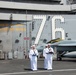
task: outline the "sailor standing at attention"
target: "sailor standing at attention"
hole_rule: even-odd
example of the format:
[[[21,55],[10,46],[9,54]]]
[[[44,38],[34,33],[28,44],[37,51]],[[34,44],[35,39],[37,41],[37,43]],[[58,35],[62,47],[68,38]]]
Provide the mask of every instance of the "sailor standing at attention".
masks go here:
[[[37,70],[37,60],[38,52],[36,48],[35,49],[35,45],[31,46],[31,48],[29,52],[29,56],[31,65],[31,69],[32,71]]]
[[[47,66],[47,70],[52,70],[52,64],[54,51],[50,44],[49,43],[46,50],[46,54]]]
[[[43,51],[44,63],[44,69],[47,69],[47,53],[46,55],[47,51],[46,53],[47,49],[47,45],[46,43],[44,50]]]

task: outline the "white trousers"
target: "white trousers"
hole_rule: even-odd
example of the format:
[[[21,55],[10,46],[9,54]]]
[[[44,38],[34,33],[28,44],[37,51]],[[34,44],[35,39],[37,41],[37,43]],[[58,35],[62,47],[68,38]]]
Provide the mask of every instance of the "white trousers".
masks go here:
[[[47,61],[46,59],[47,65],[47,69],[49,69],[47,70],[52,69],[52,60],[53,62],[52,56],[47,57]]]
[[[32,56],[31,60],[30,58],[31,66],[31,70],[37,70],[37,57],[36,56]]]

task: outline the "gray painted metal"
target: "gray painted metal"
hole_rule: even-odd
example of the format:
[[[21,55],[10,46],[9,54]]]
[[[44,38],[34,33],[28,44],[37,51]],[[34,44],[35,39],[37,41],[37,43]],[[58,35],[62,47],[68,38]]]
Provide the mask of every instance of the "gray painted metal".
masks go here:
[[[0,21],[0,40],[2,40],[2,43],[0,43],[0,49],[4,52],[8,53],[8,52],[12,51],[13,54],[15,50],[16,51],[22,51],[24,54],[25,50],[27,53],[30,48],[30,42],[32,46],[32,43],[33,45],[35,39],[32,39],[33,37],[36,38],[38,31],[42,21],[41,19],[37,20],[33,19],[32,21],[27,22],[28,21],[23,22],[17,21],[14,22],[13,20],[10,25],[10,21]],[[72,40],[76,40],[76,35],[75,37],[76,33],[76,15],[62,15],[64,18],[65,19],[65,23],[61,23],[60,20],[56,20],[56,27],[59,28],[63,28],[65,32],[65,34],[68,33],[68,34],[67,38],[65,35],[66,40],[70,39]],[[52,35],[51,31],[52,21],[52,17],[56,15],[45,15],[47,16],[47,18],[44,29],[43,30],[42,34],[39,40],[39,45],[44,44],[45,44],[44,40],[45,38],[47,43],[50,39],[51,41],[51,33]],[[32,22],[33,20],[34,22],[34,28],[35,29],[31,30],[31,37],[30,34],[30,28],[29,28],[31,24],[31,28],[32,26]],[[61,38],[61,36],[60,32],[57,32],[56,34],[56,38]],[[27,37],[26,34],[26,24],[27,26]],[[30,41],[31,38],[31,43]],[[27,39],[27,43],[26,41]],[[48,17],[49,16],[49,19]]]
[[[35,10],[48,11],[71,11],[71,7],[73,6],[69,5],[52,5],[44,4],[30,3],[24,3],[12,2],[0,1],[0,8],[4,8],[13,9],[18,9],[19,10],[20,9],[27,10],[25,9],[30,10]],[[10,6],[10,7],[9,8],[9,6]]]
[[[17,14],[11,13],[13,14],[9,13],[0,13],[0,20],[10,20],[23,21],[27,21],[25,20],[29,21],[32,20],[32,15],[22,14]]]

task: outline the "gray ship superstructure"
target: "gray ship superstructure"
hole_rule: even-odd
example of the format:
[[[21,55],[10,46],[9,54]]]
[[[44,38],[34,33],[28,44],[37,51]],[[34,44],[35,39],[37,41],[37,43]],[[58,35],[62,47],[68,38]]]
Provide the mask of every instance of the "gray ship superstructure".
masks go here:
[[[0,0],[0,50],[2,55],[7,59],[7,55],[9,59],[17,58],[21,59],[24,58],[25,53],[27,53],[30,48],[30,46],[34,44],[34,43],[40,45],[40,44],[44,44],[52,39],[59,38],[61,38],[65,40],[75,40],[76,38],[75,34],[76,34],[75,26],[76,22],[76,3],[75,5],[76,1],[74,0]]]

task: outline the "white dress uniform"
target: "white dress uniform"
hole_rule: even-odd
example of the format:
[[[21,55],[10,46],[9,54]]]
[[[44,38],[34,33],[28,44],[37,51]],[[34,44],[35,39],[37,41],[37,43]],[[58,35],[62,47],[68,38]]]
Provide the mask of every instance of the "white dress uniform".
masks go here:
[[[52,69],[52,61],[54,52],[53,48],[49,47],[51,48],[46,48],[45,53],[46,53],[45,56],[45,62],[46,60],[45,64],[46,62],[46,68],[47,70]]]
[[[31,70],[37,70],[37,61],[38,51],[36,49],[34,50],[31,49],[29,53],[29,56],[31,64]]]
[[[47,49],[46,47],[43,51],[44,63],[44,69],[47,69],[47,59],[46,56],[47,58],[46,49]]]

